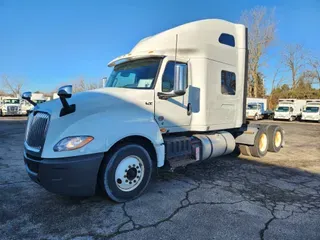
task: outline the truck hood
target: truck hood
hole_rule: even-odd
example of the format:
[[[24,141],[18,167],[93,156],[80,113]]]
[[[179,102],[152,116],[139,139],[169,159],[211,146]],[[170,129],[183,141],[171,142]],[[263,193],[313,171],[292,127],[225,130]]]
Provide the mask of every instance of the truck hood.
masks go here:
[[[43,151],[41,156],[49,158],[56,157],[67,157],[102,152],[106,151],[112,144],[125,137],[130,133],[130,135],[141,135],[149,139],[156,137],[161,142],[161,134],[154,118],[154,90],[138,89],[105,88],[74,94],[71,98],[66,100],[71,104],[75,104],[76,108],[75,112],[60,117],[60,113],[62,106],[60,99],[57,99],[37,105],[33,110],[50,113],[49,120]],[[61,139],[72,136],[92,136],[95,142],[77,150],[57,152],[52,151],[54,147]],[[29,117],[31,123],[34,117],[32,113]]]
[[[77,117],[86,116],[103,112],[108,112],[111,114],[116,111],[124,111],[128,108],[132,107],[141,108],[146,108],[146,102],[154,102],[154,91],[141,89],[142,90],[123,88],[102,88],[98,89],[74,94],[71,98],[67,100],[70,105],[75,103],[76,107],[76,111],[69,115],[77,115]],[[46,102],[36,106],[34,109],[36,111],[40,111],[47,112],[51,115],[51,119],[59,118],[62,105],[60,99],[54,99],[54,100]]]

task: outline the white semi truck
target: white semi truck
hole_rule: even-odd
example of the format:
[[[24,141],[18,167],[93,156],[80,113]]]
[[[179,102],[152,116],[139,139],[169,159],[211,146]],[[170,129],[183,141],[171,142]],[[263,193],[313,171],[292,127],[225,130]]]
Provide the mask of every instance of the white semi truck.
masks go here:
[[[278,105],[275,111],[274,118],[274,120],[278,119],[279,120],[286,120],[293,121],[297,119],[301,118],[302,114],[303,108],[306,104],[306,100],[296,99],[279,99]]]
[[[256,120],[263,119],[267,109],[267,99],[261,98],[247,98],[247,104],[246,115],[247,119],[251,119]]]
[[[306,121],[316,121],[320,122],[320,99],[310,99],[306,100],[306,105],[304,108],[303,113],[302,111],[302,116],[301,120]]]
[[[2,99],[0,103],[0,116],[8,116],[21,115],[21,111],[20,100],[19,98],[11,97],[2,97]]]
[[[284,144],[283,130],[277,125],[257,125],[251,126],[246,124],[246,92],[248,53],[247,29],[242,25],[214,19],[188,23],[141,40],[129,53],[112,60],[108,65],[114,68],[104,88],[72,95],[72,85],[61,87],[58,92],[59,98],[36,106],[33,112],[29,115],[24,146],[24,158],[26,169],[31,179],[49,191],[60,194],[78,196],[89,196],[95,194],[97,187],[113,200],[117,202],[124,202],[137,197],[145,190],[156,168],[168,167],[172,169],[231,153],[237,148],[244,154],[262,158],[268,151],[278,152]],[[31,92],[25,92],[23,98],[30,101]]]

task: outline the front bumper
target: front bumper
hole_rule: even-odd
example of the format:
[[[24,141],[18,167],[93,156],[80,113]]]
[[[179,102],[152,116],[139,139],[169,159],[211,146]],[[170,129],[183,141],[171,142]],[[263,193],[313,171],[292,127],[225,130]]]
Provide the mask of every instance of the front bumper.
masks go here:
[[[24,155],[25,166],[30,178],[47,190],[54,193],[71,196],[91,196],[95,194],[97,179],[100,165],[104,155],[103,153],[64,158],[46,159],[33,158],[33,157],[25,152]]]
[[[290,116],[276,116],[275,114],[274,119],[285,120],[289,120],[290,118]]]
[[[320,117],[315,116],[317,117],[311,116],[302,116],[301,120],[306,121],[319,121],[320,119]]]
[[[5,111],[7,112],[2,111],[3,116],[15,116],[22,115],[22,113],[20,112],[11,112]]]

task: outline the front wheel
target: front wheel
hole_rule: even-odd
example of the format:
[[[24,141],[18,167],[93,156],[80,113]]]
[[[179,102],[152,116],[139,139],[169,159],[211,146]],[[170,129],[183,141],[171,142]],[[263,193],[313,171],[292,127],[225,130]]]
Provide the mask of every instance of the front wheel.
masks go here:
[[[150,181],[152,173],[153,165],[150,155],[142,146],[135,144],[128,144],[118,148],[110,154],[106,156],[100,170],[99,183],[103,191],[115,202],[125,202],[134,199],[143,193]]]

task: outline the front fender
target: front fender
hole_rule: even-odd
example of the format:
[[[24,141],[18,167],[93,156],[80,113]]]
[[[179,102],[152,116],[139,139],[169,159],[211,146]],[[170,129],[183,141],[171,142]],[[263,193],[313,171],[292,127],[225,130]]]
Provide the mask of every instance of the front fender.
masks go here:
[[[141,136],[150,140],[154,146],[157,154],[158,167],[163,166],[164,162],[164,148],[162,135],[158,126],[155,121],[152,113],[146,113],[146,111],[140,112],[135,109],[134,112],[134,117],[132,117],[133,110],[122,111],[122,114],[111,114],[106,111],[87,116],[80,119],[72,116],[66,116],[55,122],[56,121],[51,122],[49,128],[42,154],[42,158],[55,158],[68,157],[106,152],[116,143],[122,139],[131,136]],[[93,136],[94,140],[85,146],[77,150],[58,152],[54,152],[53,148],[57,142],[66,137],[84,135]],[[131,116],[129,120],[127,116]],[[64,124],[66,128],[63,127]]]

